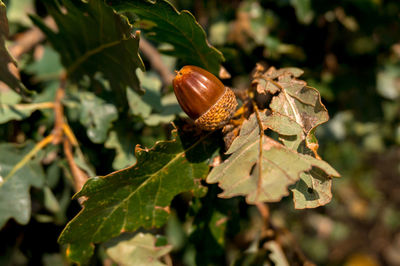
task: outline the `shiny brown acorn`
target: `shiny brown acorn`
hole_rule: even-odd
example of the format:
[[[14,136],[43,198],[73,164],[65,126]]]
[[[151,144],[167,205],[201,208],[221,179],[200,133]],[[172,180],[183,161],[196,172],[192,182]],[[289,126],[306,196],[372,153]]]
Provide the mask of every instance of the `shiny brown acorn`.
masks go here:
[[[211,131],[222,127],[228,122],[235,112],[237,105],[236,97],[231,89],[227,87],[225,87],[219,79],[209,72],[199,67],[187,65],[177,72],[176,76],[173,81],[173,86],[175,94],[180,105],[184,111],[190,118],[194,120],[196,126],[204,130]]]

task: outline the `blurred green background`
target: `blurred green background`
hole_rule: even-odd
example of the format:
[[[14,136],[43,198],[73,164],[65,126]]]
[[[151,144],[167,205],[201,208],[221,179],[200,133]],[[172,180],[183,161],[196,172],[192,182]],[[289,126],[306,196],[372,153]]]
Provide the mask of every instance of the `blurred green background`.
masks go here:
[[[192,13],[205,30],[210,43],[223,52],[226,59],[224,66],[233,77],[223,82],[236,88],[244,88],[250,85],[250,74],[256,63],[261,62],[267,66],[284,67],[293,66],[303,69],[305,73],[302,78],[319,90],[331,117],[330,121],[317,129],[317,136],[320,144],[319,155],[341,173],[342,177],[333,181],[333,200],[326,206],[308,210],[294,210],[290,197],[279,203],[270,204],[272,220],[292,232],[305,255],[319,265],[400,265],[400,5],[400,0],[340,0],[336,1],[300,0],[240,1],[234,0],[212,1],[171,1],[178,10],[186,9]],[[66,217],[71,218],[78,206],[69,206],[68,198],[72,192],[67,191],[64,197],[64,214],[57,222],[48,223],[35,219],[26,227],[11,222],[0,233],[2,255],[6,256],[15,265],[27,263],[27,257],[38,256],[38,260],[49,266],[59,259],[52,254],[60,251],[55,240],[66,221]],[[43,15],[45,11],[39,0],[7,0],[11,36],[32,26],[26,15],[28,12]],[[133,141],[150,147],[156,140],[165,139],[163,131],[156,127],[140,128],[140,138]],[[38,118],[36,114],[23,124],[0,125],[0,135],[4,140],[18,139],[13,135],[20,130],[29,132],[30,123]],[[98,175],[110,172],[114,150],[103,150],[100,155],[103,160],[94,159],[100,154],[90,154]],[[41,84],[31,80],[29,69],[33,69],[32,54],[21,58],[22,80],[35,87]],[[97,145],[87,141],[86,153],[94,152]],[[42,247],[34,246],[38,238],[44,243]],[[78,134],[80,140],[88,139],[85,135]],[[16,247],[19,252],[9,251]],[[61,184],[58,193],[63,193]],[[40,192],[33,191],[33,197]],[[33,214],[36,209],[33,201]]]
[[[295,66],[305,70],[304,79],[312,86],[318,88],[332,120],[317,129],[321,156],[342,174],[342,178],[333,180],[333,201],[326,206],[311,210],[293,210],[290,202],[270,205],[272,217],[292,231],[305,254],[318,265],[400,265],[400,70],[400,1],[362,0],[328,1],[294,0],[273,1],[199,1],[193,6],[188,2],[179,2],[178,6],[192,10],[198,19],[207,29],[210,41],[223,51],[227,61],[225,65],[234,78],[232,82],[234,87],[246,86],[248,81],[247,75],[257,61],[278,67]]]

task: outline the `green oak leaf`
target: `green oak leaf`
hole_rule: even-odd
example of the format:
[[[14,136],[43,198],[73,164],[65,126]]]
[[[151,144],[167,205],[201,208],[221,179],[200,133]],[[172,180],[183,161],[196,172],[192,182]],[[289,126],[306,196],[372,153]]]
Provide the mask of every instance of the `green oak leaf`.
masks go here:
[[[31,214],[31,202],[29,190],[30,190],[31,186],[38,188],[42,187],[44,182],[44,174],[39,162],[38,158],[31,160],[12,175],[8,176],[11,170],[34,146],[34,142],[29,142],[21,147],[10,143],[4,143],[0,144],[0,228],[6,223],[9,218],[14,218],[19,224],[28,224]]]
[[[141,84],[145,91],[144,95],[140,95],[129,88],[127,88],[127,98],[131,113],[141,117],[146,125],[151,126],[156,126],[162,123],[167,123],[172,122],[176,114],[183,113],[182,109],[181,109],[174,93],[172,92],[161,97],[161,80],[150,72],[144,73],[139,70],[137,72]]]
[[[140,81],[141,85],[145,90],[145,94],[140,95],[132,90],[131,88],[127,88],[126,94],[128,103],[130,108],[130,112],[134,115],[140,116],[144,119],[148,118],[153,110],[157,110],[159,111],[163,109],[161,106],[161,89],[162,83],[160,79],[153,73],[149,72],[144,73],[137,69],[136,73]]]
[[[34,81],[39,82],[39,81],[56,80],[58,81],[63,68],[60,61],[60,55],[52,47],[48,46],[44,46],[44,50],[43,55],[38,61],[35,61],[27,66],[24,70],[30,74],[34,75]]]
[[[84,207],[78,215],[67,224],[59,239],[60,244],[70,244],[70,253],[79,254],[74,249],[75,244],[83,242],[88,244],[101,242],[116,236],[125,231],[134,231],[141,227],[146,228],[160,227],[165,223],[169,215],[169,206],[172,200],[177,194],[195,189],[200,179],[205,178],[208,172],[207,160],[214,151],[216,146],[211,134],[203,135],[186,135],[182,134],[178,137],[176,131],[172,132],[173,139],[169,141],[160,141],[151,149],[136,148],[135,153],[137,160],[136,164],[127,168],[117,171],[105,176],[96,177],[89,179],[82,189],[75,197],[85,197]],[[84,261],[88,258],[82,255],[78,260]]]
[[[81,105],[80,121],[87,129],[87,134],[90,140],[96,143],[102,143],[106,140],[108,131],[111,127],[113,122],[118,118],[118,113],[115,105],[107,103],[106,104],[104,100],[89,92],[81,92],[79,94]]]
[[[152,126],[156,126],[160,124],[161,123],[167,123],[172,122],[176,115],[180,113],[180,116],[184,116],[187,114],[184,114],[180,106],[174,93],[172,92],[165,95],[161,98],[161,103],[162,111],[158,113],[153,113],[148,116],[144,121],[147,125]]]
[[[140,116],[143,118],[147,118],[151,113],[152,107],[142,99],[141,95],[140,95],[132,90],[132,89],[128,87],[126,91],[127,98],[130,109],[130,111],[133,115]],[[149,91],[146,90],[144,95],[149,94]]]
[[[143,62],[138,54],[139,38],[139,34],[132,34],[132,28],[126,17],[115,13],[110,7],[105,4],[103,0],[75,1],[61,0],[62,8],[56,0],[46,0],[41,2],[43,2],[49,13],[54,19],[58,28],[57,32],[53,31],[45,25],[41,19],[35,16],[30,16],[33,21],[45,34],[55,49],[60,54],[62,63],[65,67],[70,78],[79,80],[86,75],[93,77],[96,72],[102,72],[104,77],[109,81],[113,90],[117,90],[122,96],[126,87],[129,86],[135,90],[140,91],[139,81],[134,71],[138,68],[144,69]]]
[[[197,65],[206,69],[215,74],[218,74],[221,64],[224,60],[222,53],[208,43],[205,32],[191,13],[185,10],[179,12],[166,0],[149,1],[149,0],[138,1],[118,0],[108,0],[107,2],[113,8],[119,12],[128,11],[132,12],[141,19],[137,24],[141,25],[144,30],[149,33],[147,37],[152,40],[162,43],[168,43],[172,45],[174,49],[161,51],[167,54],[175,56],[182,60],[187,64]]]
[[[4,3],[0,0],[0,80],[6,84],[12,89],[24,96],[26,96],[33,93],[27,89],[23,84],[15,75],[11,73],[8,67],[9,64],[13,64],[17,67],[17,63],[13,57],[9,53],[6,46],[5,42],[8,37],[9,33],[8,21],[6,14],[6,7]]]
[[[133,139],[127,134],[122,134],[116,131],[111,131],[107,140],[104,146],[110,149],[115,149],[116,153],[115,158],[113,162],[113,169],[121,169],[133,164],[137,161],[133,154],[134,148],[133,150],[134,143],[132,144]]]
[[[93,255],[94,249],[94,244],[89,242],[83,241],[79,241],[69,244],[66,250],[66,254],[67,256],[71,261],[80,262],[81,265],[87,265],[91,256]]]
[[[298,181],[302,173],[310,171],[314,167],[318,168],[325,172],[328,176],[339,176],[338,172],[327,163],[311,156],[298,153],[290,149],[269,137],[264,134],[260,135],[260,129],[255,113],[243,125],[239,137],[236,138],[227,152],[231,156],[221,164],[215,167],[208,176],[206,181],[209,183],[218,183],[223,190],[219,197],[228,198],[240,195],[245,195],[248,203],[253,204],[259,202],[273,202],[280,201],[282,197],[289,195],[288,187]]]
[[[22,120],[29,117],[34,111],[39,110],[45,108],[50,108],[52,103],[42,103],[38,102],[30,103],[20,103],[21,99],[21,96],[15,92],[11,90],[7,90],[7,91],[0,93],[0,124],[2,124],[12,120]],[[40,95],[35,95],[38,96]]]
[[[139,233],[130,239],[119,241],[117,244],[106,249],[106,252],[114,262],[116,262],[120,265],[140,265],[157,266],[161,266],[166,265],[159,260],[161,257],[169,253],[172,249],[172,245],[162,245],[160,246],[156,245],[157,239],[154,235],[147,233]]]
[[[226,237],[230,230],[239,226],[239,200],[237,199],[224,200],[217,197],[219,190],[217,186],[208,186],[209,190],[207,194],[202,199],[194,198],[188,212],[189,214],[194,216],[194,220],[191,224],[191,229],[184,231],[189,233],[189,241],[186,241],[196,247],[197,252],[193,253],[193,258],[196,262],[195,265],[224,265],[223,257],[225,252],[224,247],[226,244]],[[180,233],[178,232],[170,232],[170,234],[175,233]]]

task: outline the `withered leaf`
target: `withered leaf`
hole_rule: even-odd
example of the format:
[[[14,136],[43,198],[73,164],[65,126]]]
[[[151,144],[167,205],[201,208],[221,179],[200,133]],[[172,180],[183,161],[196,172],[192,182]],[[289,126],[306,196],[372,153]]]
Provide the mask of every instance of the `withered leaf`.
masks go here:
[[[244,123],[239,137],[235,139],[227,153],[232,155],[220,165],[214,168],[206,179],[208,183],[218,183],[223,190],[219,197],[232,197],[240,195],[245,195],[248,203],[267,202],[274,202],[289,194],[288,187],[299,180],[302,173],[310,171],[314,167],[320,169],[329,176],[340,176],[327,162],[315,158],[311,156],[298,153],[290,149],[269,137],[261,133],[258,122],[254,114]]]
[[[289,186],[294,195],[295,208],[312,208],[326,204],[331,200],[331,177],[339,177],[339,173],[317,155],[318,142],[314,134],[316,127],[329,119],[327,111],[321,101],[319,92],[315,89],[307,86],[306,82],[296,79],[303,73],[301,69],[294,68],[276,69],[272,67],[266,71],[262,66],[258,65],[253,76],[254,78],[252,85],[257,93],[273,95],[268,110],[255,110],[256,114],[251,115],[248,121],[243,124],[239,136],[233,142],[227,153],[232,155],[220,165],[213,169],[207,179],[208,183],[218,183],[223,190],[220,197],[246,196],[247,203],[268,202],[278,201],[283,197],[289,195]],[[268,129],[278,134],[276,141],[269,136]],[[294,187],[290,186],[297,183]]]

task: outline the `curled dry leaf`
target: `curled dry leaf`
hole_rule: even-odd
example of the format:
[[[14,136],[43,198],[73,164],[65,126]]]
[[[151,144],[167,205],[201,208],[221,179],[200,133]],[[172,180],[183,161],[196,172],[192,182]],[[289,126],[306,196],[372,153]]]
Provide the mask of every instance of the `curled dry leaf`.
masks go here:
[[[329,119],[327,111],[321,101],[319,92],[315,89],[307,86],[306,82],[296,79],[304,72],[296,68],[286,68],[277,70],[272,67],[266,71],[259,64],[254,72],[252,86],[256,94],[272,95],[271,103],[264,104],[270,108],[259,111],[255,103],[255,113],[242,125],[239,136],[235,139],[227,152],[231,156],[212,170],[207,179],[208,183],[218,183],[223,190],[220,197],[246,196],[247,203],[268,202],[274,202],[289,194],[289,187],[295,184],[291,189],[294,194],[295,208],[311,208],[327,204],[331,199],[331,176],[339,177],[339,173],[326,162],[320,159],[317,153],[318,143],[314,135],[315,128]],[[278,136],[276,140],[268,135],[269,130],[275,132]]]
[[[308,155],[298,153],[290,149],[269,137],[259,133],[264,131],[260,130],[256,115],[252,115],[249,120],[244,123],[240,135],[233,143],[227,153],[231,155],[224,163],[214,168],[206,179],[208,183],[218,183],[223,190],[219,197],[228,198],[240,195],[246,196],[247,202],[253,204],[259,202],[273,202],[280,201],[282,197],[289,195],[288,187],[298,181],[302,173],[310,171],[314,167],[320,169],[330,176],[339,176],[336,170],[324,161],[320,160]]]

